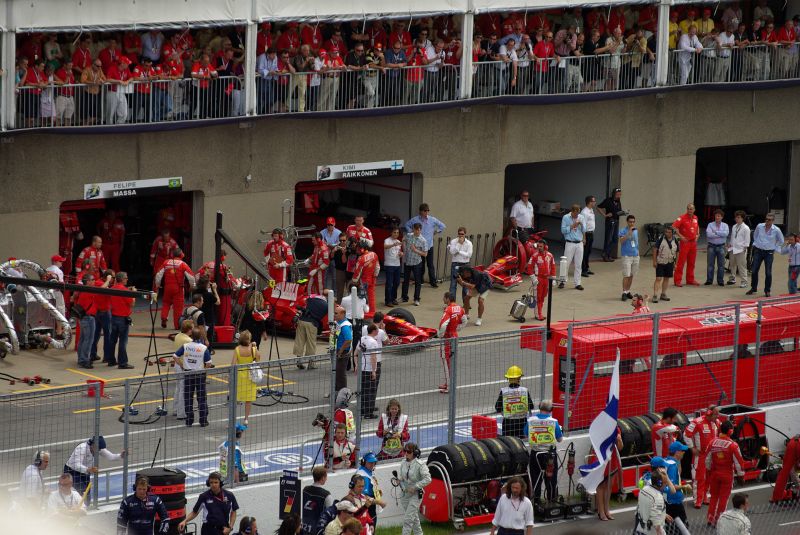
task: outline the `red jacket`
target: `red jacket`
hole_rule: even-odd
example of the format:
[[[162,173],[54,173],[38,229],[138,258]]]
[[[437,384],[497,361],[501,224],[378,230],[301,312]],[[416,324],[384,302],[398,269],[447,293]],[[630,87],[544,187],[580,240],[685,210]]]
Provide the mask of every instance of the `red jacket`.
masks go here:
[[[688,213],[684,213],[674,221],[673,226],[680,234],[684,238],[690,241],[692,241],[697,238],[699,231],[698,219],[696,215],[689,216]]]
[[[705,416],[701,416],[692,420],[686,428],[684,432],[684,437],[687,441],[687,444],[691,447],[697,448],[701,452],[706,452],[712,441],[717,438],[719,430],[719,421],[715,419],[714,421],[709,421]]]
[[[348,226],[345,233],[348,238],[354,237],[358,241],[363,240],[367,241],[368,244],[371,248],[373,244],[373,237],[371,231],[367,227],[363,226],[359,229],[354,224]]]
[[[359,256],[356,262],[355,268],[353,276],[353,280],[372,282],[374,282],[376,279],[380,270],[380,266],[378,257],[376,253],[372,251],[366,251],[365,253]]]
[[[653,450],[655,456],[667,457],[669,454],[669,447],[675,440],[675,436],[678,430],[677,426],[659,421],[652,426],[651,435]]]
[[[734,473],[739,476],[744,475],[743,465],[744,461],[738,444],[732,441],[729,437],[722,435],[713,440],[710,445],[706,459],[706,467],[719,476],[727,477],[731,477]]]
[[[167,241],[163,240],[162,236],[158,236],[154,241],[152,246],[150,255],[151,263],[156,267],[172,257],[172,251],[178,247],[177,242],[171,238]]]
[[[184,279],[188,281],[191,287],[195,287],[195,281],[194,274],[188,265],[184,261],[174,258],[164,262],[161,268],[156,274],[154,286],[157,287],[161,285],[163,280],[164,288],[169,288],[174,289],[183,287]]]
[[[457,331],[462,325],[462,323],[466,315],[464,308],[455,303],[450,303],[445,309],[439,325],[439,336],[446,338],[453,338],[458,336]]]
[[[268,260],[269,268],[275,268],[278,263],[285,262],[287,266],[293,264],[294,258],[291,246],[283,240],[272,240],[266,244],[264,251],[264,255]]]
[[[88,258],[91,262],[91,272],[95,278],[99,278],[100,272],[107,269],[107,264],[103,254],[102,250],[96,249],[91,245],[84,248],[78,256],[75,265],[75,269],[76,273],[79,277],[82,276],[82,266]]]
[[[535,273],[537,277],[545,279],[556,274],[556,269],[553,255],[548,251],[546,251],[541,255],[537,249],[531,256],[529,263],[533,266],[534,270],[533,273]]]
[[[309,260],[309,270],[313,270],[328,269],[330,262],[329,246],[323,242],[315,248]]]

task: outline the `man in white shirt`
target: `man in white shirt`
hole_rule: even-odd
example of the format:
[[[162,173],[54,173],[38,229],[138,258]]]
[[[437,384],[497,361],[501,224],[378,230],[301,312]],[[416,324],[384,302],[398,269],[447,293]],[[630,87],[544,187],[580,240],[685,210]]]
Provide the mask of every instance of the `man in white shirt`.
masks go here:
[[[680,51],[679,63],[680,67],[680,85],[687,85],[695,60],[695,57],[700,55],[704,49],[697,36],[697,26],[691,25],[687,34],[682,34],[679,40],[678,47]]]
[[[458,272],[459,268],[470,263],[473,252],[473,244],[466,236],[466,228],[462,226],[457,229],[457,237],[451,240],[448,247],[451,258],[450,293],[453,296],[457,296],[456,292]],[[466,293],[466,288],[462,288],[462,304]]]
[[[503,493],[498,501],[491,527],[490,535],[509,533],[520,533],[524,531],[525,535],[532,535],[534,522],[532,501],[526,496],[526,484],[521,478],[514,476],[506,482]]]
[[[90,481],[92,475],[97,474],[99,470],[96,464],[96,455],[99,453],[105,460],[122,460],[127,454],[126,450],[122,450],[119,454],[115,454],[109,451],[106,447],[106,442],[102,434],[95,445],[94,438],[89,439],[76,447],[65,464],[63,472],[72,476],[74,488],[81,494],[85,491]]]
[[[48,467],[50,456],[48,452],[44,451],[37,451],[34,457],[32,464],[25,468],[21,476],[18,489],[20,501],[26,507],[37,511],[41,509],[45,493],[45,486],[42,473]]]
[[[381,348],[388,340],[388,334],[386,333],[384,319],[384,313],[380,312],[375,312],[372,321],[378,328],[378,332],[375,337]],[[380,381],[382,364],[382,353],[378,351],[377,356],[376,381],[376,390]],[[361,335],[363,337],[368,335],[368,325],[364,325],[362,328]]]
[[[728,250],[732,256],[729,262],[731,276],[726,285],[733,285],[736,283],[737,273],[740,281],[740,288],[747,287],[748,283],[747,256],[747,252],[751,242],[751,230],[744,221],[746,214],[743,210],[739,210],[735,212],[735,223],[730,231],[729,238]]]
[[[442,69],[444,65],[445,54],[444,47],[444,41],[441,39],[437,39],[435,45],[426,47],[423,62],[427,66],[424,81],[424,88],[425,102],[437,102],[441,100],[443,89],[443,82]]]
[[[724,32],[720,33],[717,38],[717,45],[718,49],[714,80],[716,82],[721,82],[728,81],[730,70],[732,52],[735,47],[735,38],[733,34],[736,26],[729,25]]]
[[[348,286],[346,295],[342,299],[340,305],[345,311],[346,319],[353,325],[353,333],[352,350],[354,351],[358,346],[361,335],[364,322],[365,313],[370,311],[367,301],[365,297],[357,297],[354,301],[352,298],[352,288],[358,289],[358,284],[352,283]],[[348,362],[347,370],[351,370],[351,363]]]
[[[515,218],[518,226],[519,227],[526,230],[529,234],[534,232],[534,209],[533,205],[529,200],[529,194],[527,190],[520,193],[520,200],[514,203],[509,214],[510,218]]]
[[[385,305],[388,307],[398,305],[397,298],[397,292],[400,284],[401,260],[403,254],[399,228],[393,228],[390,236],[385,239],[384,244],[384,260],[385,288]]]
[[[64,473],[59,477],[57,490],[50,493],[47,502],[47,511],[48,515],[86,515],[86,502],[82,501],[82,497],[73,487],[73,480],[70,474]]]
[[[500,71],[500,94],[514,93],[517,82],[518,60],[516,49],[518,41],[513,38],[509,38],[506,43],[500,46],[498,53],[500,61],[499,65]]]
[[[377,371],[379,354],[382,348],[382,343],[378,341],[379,329],[376,324],[371,323],[366,327],[367,331],[367,336],[362,337],[358,345],[357,350],[359,358],[359,370],[361,374],[361,417],[365,419],[375,419],[378,417],[375,411],[375,403],[378,385],[378,378]]]
[[[593,236],[596,226],[595,216],[596,198],[590,195],[585,198],[585,206],[579,214],[583,216],[586,227],[584,235],[585,240],[581,270],[582,277],[586,277],[594,274],[589,267],[589,258],[591,254],[593,243]]]

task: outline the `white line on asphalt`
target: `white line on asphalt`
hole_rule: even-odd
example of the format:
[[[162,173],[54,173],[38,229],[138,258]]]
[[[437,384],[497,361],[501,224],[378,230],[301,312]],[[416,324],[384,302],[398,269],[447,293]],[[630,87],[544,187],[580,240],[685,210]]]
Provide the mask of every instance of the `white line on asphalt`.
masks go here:
[[[796,521],[790,522],[778,524],[779,527],[787,526],[790,525],[800,523],[800,520]]]

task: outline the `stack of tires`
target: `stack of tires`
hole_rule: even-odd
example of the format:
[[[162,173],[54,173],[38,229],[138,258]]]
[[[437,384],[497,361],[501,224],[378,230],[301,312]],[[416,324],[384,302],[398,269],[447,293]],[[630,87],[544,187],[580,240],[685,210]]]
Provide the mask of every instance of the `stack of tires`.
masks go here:
[[[621,457],[626,457],[640,455],[649,455],[653,453],[651,431],[654,424],[660,421],[660,415],[656,413],[648,413],[648,414],[626,418],[622,418],[618,420],[618,426],[621,432],[621,436],[623,443],[623,447],[620,451]],[[683,413],[679,411],[674,423],[682,433],[689,422],[688,417]]]
[[[499,437],[439,446],[433,449],[426,460],[429,465],[434,462],[441,464],[447,472],[451,483],[462,483],[472,481],[505,477],[526,472],[528,461],[528,454],[523,441],[516,437]],[[436,478],[436,470],[431,475]]]
[[[186,474],[180,470],[169,468],[150,468],[137,472],[137,476],[145,476],[149,479],[150,487],[150,494],[159,496],[164,503],[168,513],[170,526],[169,535],[178,535],[178,524],[186,518],[186,505],[185,486]],[[157,535],[161,519],[157,517],[157,522],[154,527]]]

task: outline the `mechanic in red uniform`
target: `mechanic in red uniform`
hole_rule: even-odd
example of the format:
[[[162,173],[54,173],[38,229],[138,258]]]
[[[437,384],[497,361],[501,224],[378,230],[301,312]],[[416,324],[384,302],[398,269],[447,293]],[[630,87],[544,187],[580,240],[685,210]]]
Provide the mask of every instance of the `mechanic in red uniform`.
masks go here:
[[[366,286],[366,290],[369,308],[369,311],[365,313],[365,317],[373,317],[375,310],[375,287],[378,275],[380,271],[380,264],[379,259],[376,253],[370,250],[370,246],[366,240],[363,239],[358,242],[358,250],[359,256],[356,262],[352,282]]]
[[[771,502],[779,502],[785,499],[785,495],[786,485],[790,477],[796,485],[800,486],[797,475],[798,464],[800,463],[800,434],[788,440],[782,463],[782,468],[777,477],[772,495]]]
[[[707,518],[709,524],[715,525],[720,515],[725,511],[728,499],[731,494],[734,474],[740,478],[744,475],[743,466],[744,462],[739,445],[730,438],[734,428],[732,423],[727,420],[720,425],[719,436],[711,442],[706,458],[706,466],[709,471],[710,500]]]
[[[59,255],[65,258],[63,266],[66,266],[65,275],[69,274],[72,261],[75,238],[82,239],[82,234],[80,230],[79,220],[76,212],[60,212],[59,240]],[[65,298],[68,296],[65,293]]]
[[[83,274],[82,272],[84,264],[88,259],[90,265],[90,274],[96,279],[100,278],[101,271],[107,270],[107,265],[105,257],[102,251],[102,238],[98,236],[93,236],[91,245],[84,248],[78,256],[75,263],[76,278],[81,278]]]
[[[708,505],[708,479],[706,467],[706,459],[711,442],[718,437],[719,429],[719,408],[715,405],[710,405],[702,415],[692,420],[683,432],[688,446],[692,448],[692,461],[694,501],[694,507],[699,510],[704,503]]]
[[[183,254],[179,247],[172,250],[172,258],[164,263],[155,276],[154,286],[156,289],[163,284],[164,289],[161,316],[161,327],[166,329],[170,306],[173,310],[173,325],[176,330],[180,329],[179,320],[183,310],[184,300],[184,280],[188,281],[191,288],[195,288],[195,275],[187,264],[181,258]]]
[[[98,234],[101,236],[103,245],[102,248],[104,255],[115,272],[120,270],[120,266],[119,262],[125,236],[125,226],[123,221],[114,210],[109,210],[103,218],[98,224]]]
[[[227,252],[224,248],[220,250],[220,279],[217,285],[217,291],[219,299],[219,303],[216,308],[215,315],[215,325],[221,325],[226,326],[231,324],[232,300],[232,293],[233,289],[236,285],[236,280],[230,267],[224,263],[226,258]],[[198,278],[204,275],[208,276],[210,281],[214,281],[214,266],[215,262],[212,260],[203,264],[196,274]]]
[[[458,337],[458,330],[467,323],[467,317],[465,309],[456,303],[456,295],[449,292],[444,292],[443,301],[445,306],[438,330],[438,335],[440,338],[451,339]],[[444,373],[444,383],[439,385],[439,389],[441,393],[445,393],[449,392],[451,349],[451,342],[446,342],[443,346],[443,350],[440,354],[443,363]]]
[[[686,213],[678,217],[673,223],[674,233],[680,241],[679,253],[674,273],[674,286],[682,287],[684,264],[686,267],[686,283],[690,285],[699,285],[694,276],[694,271],[697,252],[697,242],[699,235],[699,230],[698,219],[695,215],[695,207],[692,203],[688,204]]]
[[[267,263],[269,275],[277,282],[284,282],[288,280],[288,267],[294,263],[294,258],[291,246],[283,240],[283,229],[279,228],[275,228],[272,232],[272,240],[265,245],[264,253]]]
[[[315,247],[309,259],[308,295],[315,294],[322,294],[324,289],[327,271],[330,267],[330,257],[329,248],[319,231],[314,234],[314,241]]]
[[[153,268],[153,273],[155,274],[159,272],[163,264],[172,257],[172,252],[179,247],[176,241],[170,237],[170,231],[167,227],[161,230],[160,236],[155,239],[151,248],[150,259],[150,263]]]
[[[553,255],[547,249],[547,244],[543,239],[536,244],[536,248],[529,261],[529,265],[532,266],[532,275],[536,277],[537,305],[537,320],[542,321],[545,317],[542,312],[542,308],[549,292],[549,277],[556,275],[556,268]]]
[[[360,243],[361,240],[365,240],[370,248],[375,244],[370,229],[364,226],[364,216],[356,216],[354,219],[354,224],[347,227],[345,234],[348,239],[348,244],[351,240],[356,244]],[[355,265],[359,255],[352,251],[348,256],[348,260],[346,268],[346,271],[349,275],[353,273],[355,269]]]
[[[671,407],[663,409],[661,420],[654,424],[651,430],[651,437],[654,456],[665,457],[669,455],[669,446],[676,440],[676,436],[678,432],[678,427],[673,423],[677,415],[678,411]]]

